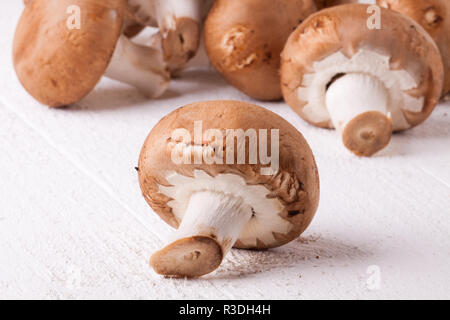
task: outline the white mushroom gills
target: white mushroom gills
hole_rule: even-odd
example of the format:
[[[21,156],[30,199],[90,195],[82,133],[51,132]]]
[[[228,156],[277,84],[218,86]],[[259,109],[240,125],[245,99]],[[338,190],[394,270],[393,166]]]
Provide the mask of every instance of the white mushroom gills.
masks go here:
[[[328,89],[326,93],[326,104],[330,117],[335,128],[342,133],[349,122],[357,116],[366,112],[377,111],[385,115],[390,119],[392,115],[388,111],[388,103],[389,99],[388,92],[381,81],[374,77],[366,74],[351,73],[344,75],[333,82]]]
[[[129,84],[135,87],[146,96],[150,98],[156,98],[162,95],[168,87],[170,79],[170,75],[166,64],[163,58],[161,49],[154,47],[144,46],[134,43],[124,35],[120,35],[114,54],[106,71],[105,76],[118,81]]]
[[[250,247],[256,247],[258,244],[258,240],[268,246],[276,245],[277,241],[272,233],[286,234],[290,232],[292,225],[290,222],[282,218],[279,213],[283,211],[284,207],[278,198],[270,197],[270,191],[264,185],[248,185],[241,176],[234,174],[219,174],[213,177],[201,170],[195,170],[193,177],[186,176],[175,172],[171,172],[165,177],[170,186],[159,186],[159,192],[171,199],[168,203],[175,217],[180,221],[184,220],[192,195],[201,192],[209,191],[213,193],[242,198],[247,205],[251,207],[255,214],[245,226],[239,236],[239,241],[244,245]]]
[[[331,120],[328,109],[326,105],[326,87],[335,76],[341,74],[347,75],[354,74],[369,75],[382,82],[388,93],[389,99],[388,111],[391,113],[393,129],[396,131],[409,129],[411,126],[405,117],[404,111],[417,113],[423,111],[424,101],[424,97],[414,97],[408,94],[408,91],[417,88],[420,82],[420,74],[411,74],[405,70],[399,70],[391,68],[390,64],[391,58],[389,55],[382,55],[376,52],[365,49],[361,49],[350,58],[339,52],[333,54],[320,61],[314,62],[312,72],[308,73],[303,76],[302,84],[297,90],[297,96],[300,101],[306,102],[303,111],[308,120],[314,123],[318,123],[327,122]]]
[[[237,240],[245,226],[252,217],[252,208],[244,202],[241,197],[214,191],[198,191],[191,195],[187,209],[179,228],[175,233],[173,241],[184,238],[195,236],[205,236],[214,239],[221,246],[223,256],[225,256]]]
[[[241,176],[229,173],[212,176],[201,170],[195,170],[193,176],[187,176],[174,172],[168,173],[166,180],[170,185],[159,185],[159,192],[169,198],[168,204],[171,208],[174,215],[181,222],[178,229],[165,247],[152,256],[150,263],[157,273],[172,276],[200,276],[213,271],[219,266],[223,258],[238,240],[243,246],[256,247],[262,243],[268,246],[278,243],[273,233],[288,234],[292,228],[292,223],[279,216],[285,206],[276,198],[267,196],[271,193],[264,185],[248,185]]]

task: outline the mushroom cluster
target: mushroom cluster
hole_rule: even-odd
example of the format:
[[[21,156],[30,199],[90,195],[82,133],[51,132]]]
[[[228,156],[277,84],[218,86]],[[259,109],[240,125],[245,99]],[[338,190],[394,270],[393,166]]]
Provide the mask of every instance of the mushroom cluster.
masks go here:
[[[392,132],[409,129],[423,122],[431,113],[439,100],[443,85],[443,63],[438,49],[434,41],[420,25],[405,16],[387,9],[381,9],[382,25],[381,29],[367,27],[367,5],[359,4],[348,4],[325,9],[311,16],[291,34],[283,51],[281,73],[283,93],[285,100],[303,119],[316,126],[336,129],[341,133],[344,145],[354,153],[360,156],[370,156],[382,149],[389,143]]]
[[[152,99],[162,95],[168,87],[172,72],[182,68],[195,54],[199,46],[202,20],[206,12],[209,0],[162,1],[154,0],[109,0],[105,1],[87,0],[62,0],[58,1],[32,0],[25,2],[25,7],[16,29],[13,52],[14,65],[18,78],[26,90],[38,101],[51,107],[60,107],[77,102],[89,93],[104,75],[133,86]],[[160,29],[145,46],[134,42],[130,39],[145,27],[155,27]],[[73,13],[73,17],[68,14]]]
[[[132,85],[151,98],[162,96],[174,74],[185,66],[198,50],[203,26],[205,47],[211,63],[229,83],[250,97],[261,100],[277,100],[283,98],[298,115],[313,126],[339,130],[344,146],[358,156],[371,156],[387,146],[393,133],[413,128],[427,119],[442,96],[450,92],[450,0],[378,0],[378,9],[354,0],[215,0],[161,0],[24,0],[25,8],[16,29],[13,51],[14,66],[20,82],[35,99],[51,107],[59,107],[74,103],[86,96],[104,75]],[[151,257],[150,264],[158,274],[179,277],[198,277],[214,271],[232,247],[250,249],[273,248],[287,243],[298,237],[310,224],[317,209],[319,198],[319,176],[312,151],[300,132],[285,120],[263,108],[249,103],[226,100],[194,103],[178,109],[162,119],[150,132],[141,150],[138,169],[140,186],[145,200],[166,223],[178,229],[168,244]],[[133,40],[146,27],[158,29],[144,45]],[[379,15],[378,23],[370,24],[370,11]]]
[[[318,172],[312,152],[302,135],[288,122],[266,109],[247,103],[235,101],[208,101],[189,105],[176,110],[161,120],[151,131],[142,148],[139,161],[139,180],[143,195],[151,207],[166,223],[178,229],[169,244],[151,257],[151,265],[157,273],[168,276],[189,277],[200,276],[211,272],[217,268],[231,247],[260,249],[280,246],[298,237],[309,225],[318,206],[319,192]],[[271,162],[265,160],[269,153]]]

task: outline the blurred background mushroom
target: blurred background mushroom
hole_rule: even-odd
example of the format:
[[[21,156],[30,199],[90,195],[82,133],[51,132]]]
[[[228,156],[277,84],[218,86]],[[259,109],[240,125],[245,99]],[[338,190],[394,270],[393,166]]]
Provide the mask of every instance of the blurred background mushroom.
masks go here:
[[[347,4],[322,10],[309,18],[292,33],[283,51],[281,73],[283,94],[286,101],[303,119],[316,126],[327,128],[335,128],[341,133],[344,145],[354,153],[360,156],[371,156],[386,146],[389,142],[392,132],[409,129],[422,123],[431,113],[439,100],[443,85],[443,63],[436,44],[421,26],[409,18],[393,11],[382,8],[382,29],[368,29],[367,24],[367,5],[359,4]]]
[[[450,93],[450,0],[376,0],[379,5],[396,11],[406,15],[418,22],[434,39],[440,50],[444,64],[445,70],[445,80],[443,94],[445,95]]]
[[[211,63],[229,83],[252,98],[263,100],[278,100],[282,98],[279,73],[280,61],[280,54],[289,35],[300,23],[316,10],[313,0],[217,0],[211,9],[205,24],[205,45]]]
[[[139,45],[134,43],[122,34],[127,6],[127,0],[111,0],[99,2],[92,0],[62,0],[58,1],[32,0],[25,7],[16,29],[13,52],[14,66],[18,77],[23,86],[35,99],[48,106],[59,107],[77,102],[89,93],[104,74],[114,79],[131,84],[147,96],[152,98],[160,96],[167,89],[170,78],[168,68],[164,61],[161,48]],[[74,14],[79,14],[79,25],[69,25],[68,8],[77,8]]]

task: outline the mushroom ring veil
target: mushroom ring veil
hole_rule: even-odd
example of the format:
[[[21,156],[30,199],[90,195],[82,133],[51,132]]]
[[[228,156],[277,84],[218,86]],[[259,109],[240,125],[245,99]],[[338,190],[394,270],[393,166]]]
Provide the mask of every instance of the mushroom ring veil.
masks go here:
[[[206,101],[185,106],[176,110],[165,117],[152,129],[141,150],[138,169],[140,186],[145,199],[155,212],[169,225],[178,229],[165,247],[152,255],[150,263],[156,272],[165,276],[184,277],[197,277],[211,272],[218,268],[230,248],[259,249],[278,247],[298,237],[309,225],[318,207],[319,195],[319,180],[317,168],[312,151],[300,132],[282,118],[259,106],[237,101]]]
[[[325,9],[313,14],[298,27],[290,36],[282,53],[281,76],[283,95],[286,101],[304,120],[318,127],[337,129],[341,134],[344,145],[354,153],[360,156],[371,156],[388,145],[393,132],[403,131],[417,126],[427,119],[440,99],[444,82],[444,66],[438,47],[429,34],[416,22],[406,16],[391,10],[380,7],[381,27],[368,28],[368,5],[358,4],[346,4]]]
[[[209,6],[209,0],[41,0],[28,0],[17,26],[14,39],[13,52],[14,67],[20,81],[29,94],[43,104],[52,107],[59,107],[75,103],[91,92],[103,75],[133,86],[151,99],[162,95],[168,87],[172,73],[182,68],[196,53],[200,42],[202,21]],[[155,27],[160,30],[144,45],[135,43],[131,38],[146,27]]]

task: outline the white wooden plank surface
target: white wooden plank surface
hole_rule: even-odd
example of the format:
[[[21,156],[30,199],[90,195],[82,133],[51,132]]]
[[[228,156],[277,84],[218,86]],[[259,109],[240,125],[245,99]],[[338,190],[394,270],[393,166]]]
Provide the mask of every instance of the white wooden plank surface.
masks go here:
[[[148,101],[131,88],[106,79],[85,99],[67,110],[51,110],[38,104],[23,91],[11,67],[11,44],[15,25],[21,10],[21,1],[1,1],[0,10],[0,180],[0,298],[176,298],[180,299],[257,298],[303,299],[310,298],[450,298],[450,103],[440,105],[424,125],[394,137],[391,146],[372,159],[358,159],[347,152],[341,145],[335,132],[314,128],[306,124],[282,102],[262,104],[292,122],[307,138],[316,156],[321,179],[321,203],[315,219],[302,238],[283,247],[265,252],[233,251],[216,272],[198,280],[169,280],[157,276],[147,265],[148,258],[172,231],[152,211],[141,197],[134,169],[143,140],[156,122],[164,115],[184,104],[205,99],[249,99],[224,83],[218,75],[206,67],[185,72],[182,78],[173,83],[169,92],[160,100]],[[377,266],[382,274],[379,288],[371,289],[368,285],[370,266]]]

